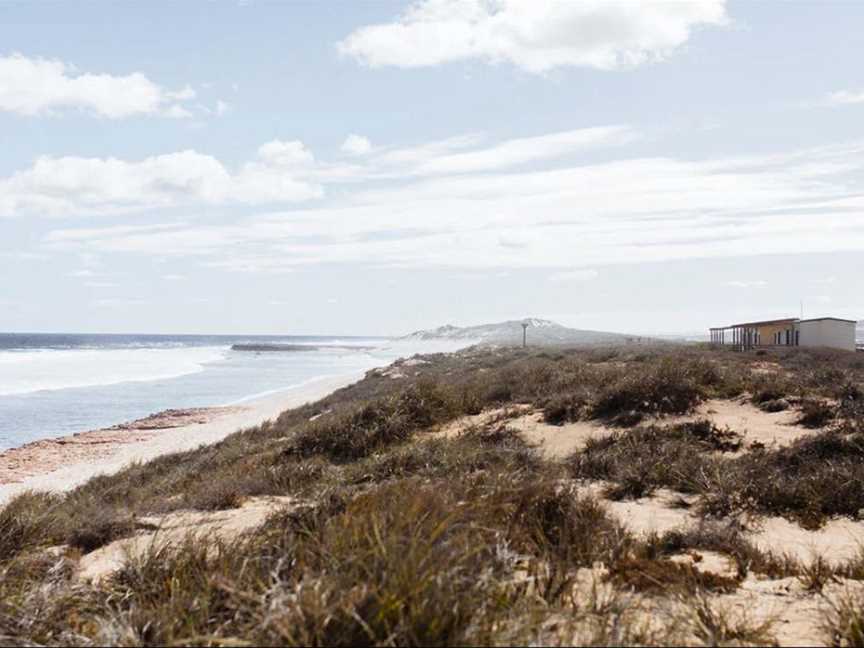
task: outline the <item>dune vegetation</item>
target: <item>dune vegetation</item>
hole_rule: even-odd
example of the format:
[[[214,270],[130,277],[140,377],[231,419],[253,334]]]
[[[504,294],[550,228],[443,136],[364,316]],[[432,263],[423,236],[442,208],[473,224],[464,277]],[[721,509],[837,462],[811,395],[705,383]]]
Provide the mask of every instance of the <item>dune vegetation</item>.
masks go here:
[[[766,549],[747,535],[767,518],[814,534],[839,520],[852,525],[864,511],[864,356],[796,349],[759,355],[705,347],[629,347],[605,349],[473,348],[459,353],[419,356],[367,374],[364,380],[255,428],[239,431],[220,443],[134,465],[61,494],[24,493],[0,510],[0,642],[47,645],[277,645],[704,644],[766,644],[786,641],[774,613],[757,614],[758,606],[746,604],[755,583],[784,583],[800,601],[826,601],[813,630],[825,644],[860,645],[864,636],[864,557],[803,559],[779,545]],[[82,578],[80,564],[119,542],[154,532],[154,521],[194,511],[229,514],[253,500],[273,502],[265,523],[233,535],[201,534],[150,544],[98,579]],[[802,436],[779,446],[748,439],[744,429],[718,425],[698,408],[717,400],[778,416],[792,413]],[[510,424],[528,411],[554,435],[583,424],[604,431],[564,458],[548,456]],[[615,509],[670,493],[676,503],[670,510],[693,523],[660,530],[637,529]],[[715,556],[725,567],[706,565]]]

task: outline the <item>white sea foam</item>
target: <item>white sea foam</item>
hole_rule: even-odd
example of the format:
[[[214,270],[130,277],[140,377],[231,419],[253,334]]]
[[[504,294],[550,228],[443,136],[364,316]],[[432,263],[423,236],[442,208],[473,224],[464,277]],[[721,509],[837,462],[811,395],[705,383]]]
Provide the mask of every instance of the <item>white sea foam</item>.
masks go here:
[[[109,385],[120,383],[162,380],[199,372],[203,370],[206,364],[222,359],[226,352],[225,347],[169,347],[160,348],[83,349],[0,351],[0,395],[24,394],[38,391]]]

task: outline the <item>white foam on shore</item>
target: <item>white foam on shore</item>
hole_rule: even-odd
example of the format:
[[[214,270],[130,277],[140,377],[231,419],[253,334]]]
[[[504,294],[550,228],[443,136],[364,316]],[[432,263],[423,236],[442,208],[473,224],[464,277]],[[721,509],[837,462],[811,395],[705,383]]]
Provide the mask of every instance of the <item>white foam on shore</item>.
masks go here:
[[[0,351],[0,396],[25,394],[39,391],[112,385],[120,383],[164,380],[203,371],[206,364],[222,359],[227,351],[225,347],[168,347],[162,348],[79,349],[55,349]]]

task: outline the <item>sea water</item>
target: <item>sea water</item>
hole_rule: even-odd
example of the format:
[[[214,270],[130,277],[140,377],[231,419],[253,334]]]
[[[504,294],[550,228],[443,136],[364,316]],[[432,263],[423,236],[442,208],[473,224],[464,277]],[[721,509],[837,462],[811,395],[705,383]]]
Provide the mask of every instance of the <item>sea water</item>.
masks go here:
[[[303,336],[199,336],[0,334],[0,451],[39,439],[51,438],[137,419],[164,409],[229,405],[294,386],[322,377],[359,373],[388,363],[409,351],[382,338]],[[263,352],[232,351],[233,344],[285,344],[314,346],[316,350]]]

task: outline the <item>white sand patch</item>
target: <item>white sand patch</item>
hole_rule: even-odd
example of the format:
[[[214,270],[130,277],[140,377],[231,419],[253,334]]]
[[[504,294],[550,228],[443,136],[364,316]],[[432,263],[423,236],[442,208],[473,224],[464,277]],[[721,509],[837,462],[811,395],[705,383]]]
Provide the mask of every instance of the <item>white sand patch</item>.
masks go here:
[[[737,565],[732,557],[718,552],[700,549],[698,550],[690,550],[684,553],[671,556],[670,560],[678,563],[691,566],[698,571],[723,576],[729,578],[735,578],[738,573]]]
[[[537,447],[547,459],[562,459],[584,448],[589,439],[602,437],[617,432],[626,432],[626,429],[610,427],[599,420],[587,420],[555,425],[544,422],[542,411],[537,411],[528,404],[518,404],[510,407],[490,410],[477,415],[461,417],[441,427],[436,433],[445,436],[453,436],[473,426],[486,426],[499,422],[506,422],[507,426],[520,432],[526,442]],[[744,399],[727,400],[713,399],[702,404],[691,414],[680,416],[656,417],[647,418],[643,424],[663,427],[705,419],[722,429],[728,428],[742,436],[744,441],[742,452],[752,443],[757,442],[769,447],[786,446],[799,439],[818,432],[795,423],[800,413],[795,409],[774,413],[764,412]]]
[[[476,427],[485,427],[500,422],[505,422],[509,425],[525,412],[532,409],[532,405],[522,404],[516,404],[506,407],[493,409],[484,411],[478,414],[462,416],[440,426],[432,431],[433,436],[452,438],[469,430]]]
[[[756,622],[773,621],[771,632],[780,646],[820,646],[831,645],[822,627],[831,614],[832,606],[844,597],[853,594],[861,595],[864,585],[860,581],[841,580],[827,584],[821,592],[808,592],[796,577],[772,580],[750,577],[743,581],[736,592],[711,598],[734,614],[743,615]]]
[[[798,439],[818,432],[795,423],[800,414],[798,409],[791,409],[774,413],[764,412],[743,398],[733,400],[712,399],[700,405],[692,415],[666,418],[660,421],[661,424],[672,424],[700,419],[708,419],[718,427],[728,428],[744,437],[745,446],[755,442],[761,443],[768,447],[777,447],[786,446]]]
[[[589,439],[606,436],[615,430],[595,420],[567,423],[560,425],[552,425],[545,422],[541,411],[516,418],[508,422],[508,427],[518,430],[525,441],[536,446],[548,458],[561,459],[583,449]]]
[[[247,500],[240,508],[213,512],[184,510],[163,515],[137,519],[138,523],[154,529],[147,532],[113,542],[83,556],[78,563],[78,574],[82,579],[98,581],[121,568],[129,558],[141,557],[151,550],[171,545],[177,545],[191,537],[225,541],[234,539],[244,532],[258,527],[275,511],[286,508],[296,503],[291,497],[258,497]]]
[[[795,523],[780,517],[767,517],[758,519],[753,530],[744,534],[749,541],[760,550],[787,553],[802,562],[808,563],[820,556],[833,565],[841,564],[858,557],[864,547],[864,522],[845,518],[836,518],[828,520],[825,525],[816,530],[807,530]]]

